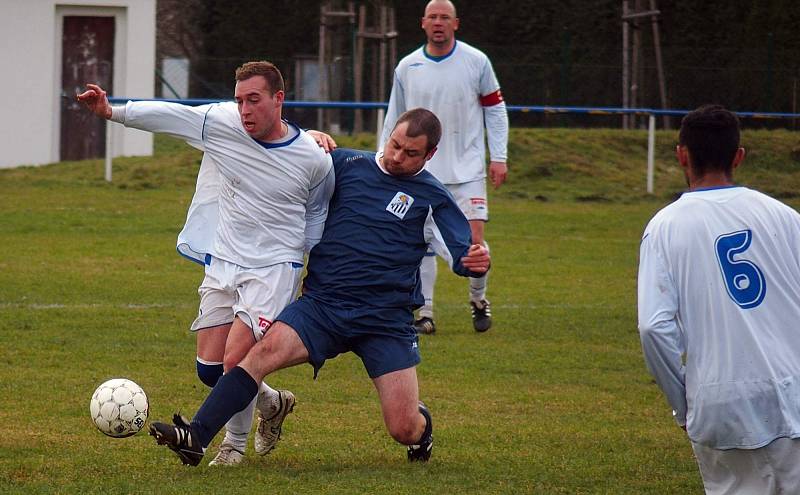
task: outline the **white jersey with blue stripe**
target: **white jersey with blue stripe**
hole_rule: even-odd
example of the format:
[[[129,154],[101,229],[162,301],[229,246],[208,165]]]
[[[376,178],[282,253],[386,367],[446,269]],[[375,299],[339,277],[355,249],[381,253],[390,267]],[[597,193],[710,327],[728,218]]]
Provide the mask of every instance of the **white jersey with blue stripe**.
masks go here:
[[[331,160],[310,136],[293,124],[287,123],[291,132],[284,142],[268,143],[257,141],[247,134],[241,124],[236,104],[231,102],[193,107],[171,103],[151,102],[127,102],[121,122],[127,126],[153,132],[162,132],[184,140],[206,153],[198,175],[196,189],[184,228],[178,237],[178,251],[194,261],[207,262],[213,256],[251,269],[286,262],[302,263],[308,237],[315,237],[310,231],[316,228],[321,231],[333,185]]]
[[[418,269],[430,241],[437,244],[456,273],[463,276],[475,276],[459,262],[471,246],[471,233],[469,223],[444,186],[425,170],[411,177],[394,177],[382,169],[375,153],[355,150],[338,149],[332,152],[336,184],[322,238],[309,254],[308,274],[304,282],[304,295],[344,307],[355,305],[383,308],[415,308],[423,303],[419,285]]]
[[[407,110],[420,107],[430,110],[439,118],[442,126],[442,136],[436,153],[426,165],[426,169],[444,184],[460,184],[486,178],[486,169],[485,123],[489,130],[490,160],[506,162],[508,126],[505,104],[501,101],[489,107],[482,107],[480,97],[499,91],[500,87],[489,59],[483,52],[461,41],[457,41],[450,53],[442,57],[434,57],[427,54],[424,46],[404,57],[397,66],[382,134],[378,146],[382,150],[400,115]],[[493,109],[489,112],[484,120],[484,109]]]
[[[691,191],[656,214],[646,227],[641,243],[638,283],[639,327],[646,364],[665,394],[679,424],[685,424],[690,440],[716,449],[749,449],[761,447],[779,437],[800,438],[800,215],[791,208],[763,194],[742,186]]]

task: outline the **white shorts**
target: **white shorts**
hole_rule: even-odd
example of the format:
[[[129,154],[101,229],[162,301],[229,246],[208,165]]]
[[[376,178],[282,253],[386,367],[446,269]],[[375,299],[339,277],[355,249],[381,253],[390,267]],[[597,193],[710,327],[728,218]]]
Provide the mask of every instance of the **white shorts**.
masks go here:
[[[779,438],[764,447],[749,450],[741,449],[719,450],[694,443],[692,445],[702,477],[706,494],[719,494],[756,495],[782,493],[797,493],[800,486],[800,447],[800,439]]]
[[[214,257],[205,268],[205,277],[198,290],[200,301],[198,315],[191,326],[191,331],[232,323],[236,315],[251,328],[256,342],[261,339],[280,311],[296,298],[303,266],[296,263],[284,263],[256,269],[246,268]]]
[[[482,179],[460,184],[448,184],[446,186],[455,199],[457,204],[468,220],[477,220],[488,221],[488,211],[486,187],[486,179]]]

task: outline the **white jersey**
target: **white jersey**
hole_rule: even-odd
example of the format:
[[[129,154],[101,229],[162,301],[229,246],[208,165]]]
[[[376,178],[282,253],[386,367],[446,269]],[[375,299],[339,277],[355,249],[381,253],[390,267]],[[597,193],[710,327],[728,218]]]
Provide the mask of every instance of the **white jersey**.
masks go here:
[[[444,57],[432,57],[427,54],[423,46],[402,59],[395,70],[395,76],[381,138],[377,146],[382,150],[400,115],[410,109],[420,107],[430,110],[438,117],[442,125],[442,137],[436,153],[425,168],[444,184],[460,184],[485,178],[485,145],[484,112],[486,110],[486,125],[489,129],[490,160],[505,162],[507,153],[508,121],[504,103],[493,101],[490,106],[482,106],[480,98],[498,91],[500,87],[488,57],[477,49],[463,42],[457,41],[452,51]]]
[[[242,127],[236,104],[231,102],[195,107],[163,102],[127,102],[123,112],[117,111],[112,119],[129,127],[176,136],[206,153],[198,175],[196,191],[189,209],[186,224],[178,239],[178,251],[193,260],[208,263],[210,255],[247,268],[255,268],[288,262],[302,263],[308,237],[312,243],[320,237],[334,183],[331,159],[307,133],[289,123],[289,137],[280,143],[264,143],[251,138]]]
[[[717,449],[756,449],[779,437],[800,438],[800,215],[791,208],[759,192],[740,186],[691,191],[656,214],[646,227],[641,243],[638,283],[639,327],[646,364],[665,394],[679,424],[685,424],[691,441]]]

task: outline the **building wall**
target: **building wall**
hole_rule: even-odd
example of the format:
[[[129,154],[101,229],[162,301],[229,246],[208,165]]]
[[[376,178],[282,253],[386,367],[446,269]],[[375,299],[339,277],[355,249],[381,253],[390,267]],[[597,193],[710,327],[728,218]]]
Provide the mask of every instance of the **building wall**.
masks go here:
[[[153,98],[154,91],[155,43],[155,0],[3,0],[0,4],[0,65],[5,75],[0,78],[0,105],[3,117],[0,121],[0,168],[51,163],[59,161],[60,133],[60,99],[76,95],[61,95],[61,52],[63,17],[71,15],[89,16],[96,15],[115,17],[114,96],[137,98]],[[112,125],[113,155],[152,155],[152,134]]]

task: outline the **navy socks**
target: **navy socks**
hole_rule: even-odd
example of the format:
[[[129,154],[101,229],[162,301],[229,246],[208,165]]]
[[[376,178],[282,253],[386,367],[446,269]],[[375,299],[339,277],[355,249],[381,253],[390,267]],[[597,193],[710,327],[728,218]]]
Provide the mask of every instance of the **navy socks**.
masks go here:
[[[258,383],[242,368],[237,366],[221,377],[195,415],[191,422],[191,427],[204,449],[208,446],[215,435],[219,432],[232,416],[247,407],[256,396],[259,389]]]

